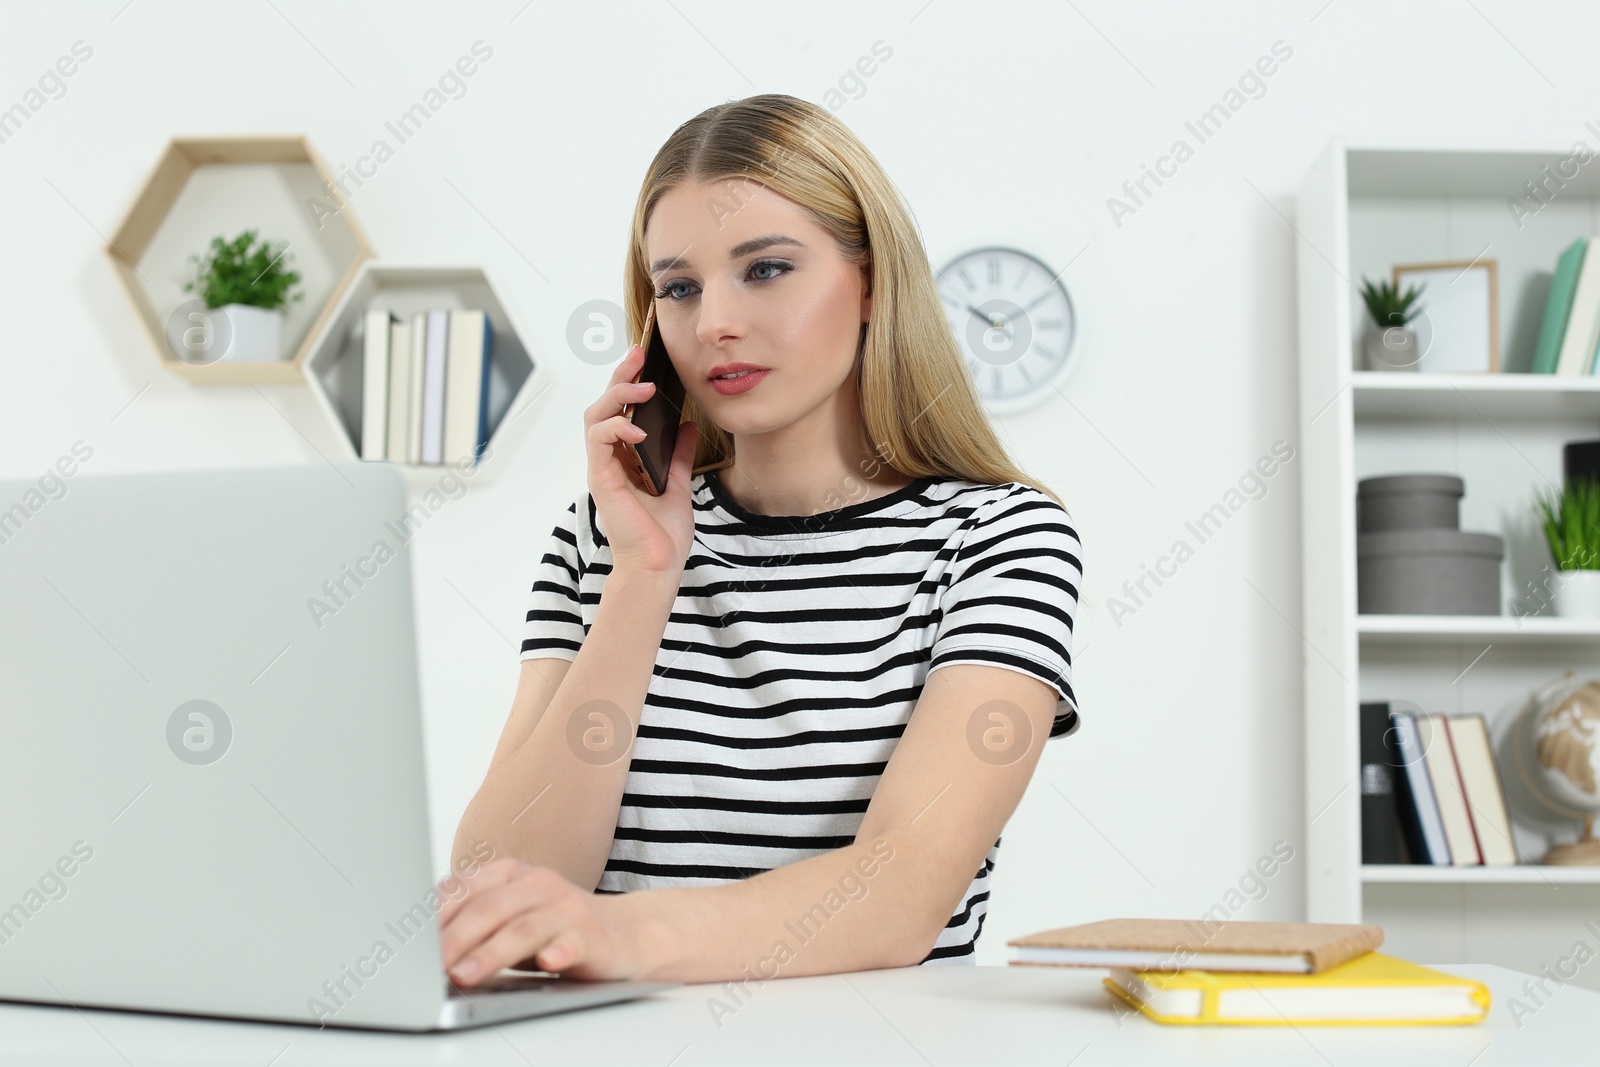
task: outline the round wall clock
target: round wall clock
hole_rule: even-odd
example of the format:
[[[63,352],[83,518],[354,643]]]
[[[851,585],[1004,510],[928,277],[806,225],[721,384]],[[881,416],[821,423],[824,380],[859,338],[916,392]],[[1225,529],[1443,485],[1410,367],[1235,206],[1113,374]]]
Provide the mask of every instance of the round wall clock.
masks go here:
[[[988,247],[962,253],[938,272],[937,283],[950,324],[963,351],[970,374],[987,410],[996,414],[1029,408],[1055,394],[1060,381],[1076,361],[1073,352],[1076,322],[1072,303],[1056,272],[1031,255],[1006,247]]]

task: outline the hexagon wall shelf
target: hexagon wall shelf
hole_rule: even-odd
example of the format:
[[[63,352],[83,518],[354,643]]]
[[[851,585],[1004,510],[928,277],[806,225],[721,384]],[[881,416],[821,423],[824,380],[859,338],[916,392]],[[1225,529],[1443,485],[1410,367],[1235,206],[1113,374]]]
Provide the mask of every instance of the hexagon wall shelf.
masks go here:
[[[550,380],[543,360],[532,357],[524,339],[531,336],[499,295],[500,290],[481,267],[367,261],[360,265],[350,286],[341,294],[310,341],[304,368],[306,382],[333,424],[345,458],[360,459],[364,352],[362,335],[364,315],[368,308],[385,308],[402,317],[437,309],[486,309],[491,325],[488,456],[493,456],[501,446],[508,412],[520,413],[542,393]],[[409,475],[438,477],[450,464],[395,464]]]
[[[373,253],[346,205],[342,210],[324,187],[331,174],[303,136],[176,138],[170,142],[104,249],[164,367],[196,382],[300,382],[312,342],[340,296],[349,289],[361,264]],[[247,228],[259,229],[261,239],[288,243],[289,266],[301,273],[302,299],[286,308],[283,335],[284,360],[255,362],[219,360],[203,364],[179,358],[177,340],[169,341],[169,321],[182,304],[196,299],[181,288],[192,272],[190,254],[204,254],[215,235],[231,239]]]

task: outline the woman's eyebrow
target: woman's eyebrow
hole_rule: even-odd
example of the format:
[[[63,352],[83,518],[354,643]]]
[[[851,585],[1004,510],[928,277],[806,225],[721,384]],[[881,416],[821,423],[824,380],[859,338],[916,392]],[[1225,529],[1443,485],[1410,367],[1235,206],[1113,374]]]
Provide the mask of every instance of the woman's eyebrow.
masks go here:
[[[775,245],[791,245],[802,249],[806,247],[802,242],[789,236],[781,234],[768,234],[749,239],[729,249],[729,259],[736,259]],[[649,269],[652,274],[665,270],[686,268],[690,266],[690,261],[680,256],[672,256],[656,260]]]

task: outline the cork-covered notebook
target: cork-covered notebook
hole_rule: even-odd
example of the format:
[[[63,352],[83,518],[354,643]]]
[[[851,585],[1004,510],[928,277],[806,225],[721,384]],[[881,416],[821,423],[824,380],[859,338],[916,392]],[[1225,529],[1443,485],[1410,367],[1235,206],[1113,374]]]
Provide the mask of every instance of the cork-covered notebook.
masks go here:
[[[1102,967],[1171,972],[1190,969],[1226,972],[1319,973],[1377,948],[1383,941],[1383,930],[1376,925],[1311,923],[1120,918],[1044,931],[1006,942],[1015,949],[1012,965]]]

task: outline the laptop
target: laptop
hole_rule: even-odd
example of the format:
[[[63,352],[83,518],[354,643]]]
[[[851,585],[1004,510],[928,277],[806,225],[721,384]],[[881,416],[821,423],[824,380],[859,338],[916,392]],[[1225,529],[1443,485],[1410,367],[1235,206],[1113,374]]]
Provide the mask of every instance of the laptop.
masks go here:
[[[584,982],[502,970],[488,989],[457,990],[442,970],[435,885],[450,870],[431,854],[414,629],[410,542],[458,499],[444,470],[433,501],[408,507],[403,475],[387,463],[346,462],[297,466],[0,481],[0,820],[0,1000],[404,1031],[448,1030],[623,1002],[679,986],[679,982]]]

